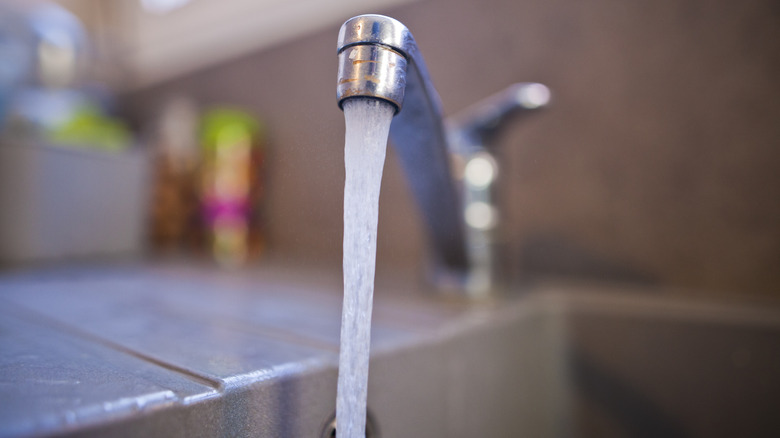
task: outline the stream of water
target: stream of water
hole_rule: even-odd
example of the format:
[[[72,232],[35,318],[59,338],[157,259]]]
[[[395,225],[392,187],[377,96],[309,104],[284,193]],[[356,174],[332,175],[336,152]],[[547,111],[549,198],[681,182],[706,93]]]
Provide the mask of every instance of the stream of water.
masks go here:
[[[339,438],[365,438],[366,406],[370,341],[370,331],[374,286],[379,195],[389,129],[395,109],[388,103],[376,99],[354,98],[345,101],[343,106],[346,124],[345,155],[346,176],[344,198],[344,230],[343,253],[344,297],[343,302],[336,412],[337,434]]]

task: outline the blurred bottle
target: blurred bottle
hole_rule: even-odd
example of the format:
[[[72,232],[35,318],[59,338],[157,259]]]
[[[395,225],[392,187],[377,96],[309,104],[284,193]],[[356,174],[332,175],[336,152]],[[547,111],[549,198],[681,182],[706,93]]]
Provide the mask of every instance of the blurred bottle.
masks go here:
[[[207,230],[206,237],[212,255],[219,264],[228,267],[236,267],[261,254],[264,245],[262,215],[263,188],[261,175],[264,158],[264,134],[261,123],[243,111],[227,109],[215,109],[208,112],[203,119],[201,135],[203,162],[201,173],[201,205]]]
[[[154,181],[152,189],[150,234],[151,246],[157,252],[171,253],[180,252],[192,252],[202,246],[203,226],[199,212],[200,185],[198,175],[201,159],[197,136],[199,114],[196,106],[191,100],[179,97],[168,101],[163,107],[151,142],[154,149],[153,157]]]

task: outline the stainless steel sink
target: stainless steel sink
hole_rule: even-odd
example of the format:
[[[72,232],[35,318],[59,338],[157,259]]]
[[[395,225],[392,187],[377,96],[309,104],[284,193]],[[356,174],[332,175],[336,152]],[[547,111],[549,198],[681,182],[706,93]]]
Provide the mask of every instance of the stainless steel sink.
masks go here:
[[[379,280],[375,306],[368,404],[380,437],[659,436],[671,437],[780,436],[780,311],[774,308],[674,300],[652,291],[627,288],[540,286],[517,297],[475,306],[428,297],[410,284]],[[3,275],[0,286],[0,436],[182,436],[320,437],[335,408],[336,371],[342,285],[338,270],[308,270],[305,275],[279,265],[236,274],[171,265],[165,268],[69,269],[43,273]]]

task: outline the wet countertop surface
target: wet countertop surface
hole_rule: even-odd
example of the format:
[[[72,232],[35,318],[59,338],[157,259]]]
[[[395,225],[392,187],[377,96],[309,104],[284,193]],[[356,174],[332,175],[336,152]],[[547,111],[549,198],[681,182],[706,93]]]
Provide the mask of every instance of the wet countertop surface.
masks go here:
[[[0,279],[0,436],[29,436],[76,430],[149,411],[197,404],[252,384],[315,369],[336,368],[341,314],[341,279],[339,270],[308,270],[304,275],[292,268],[264,267],[238,272],[221,272],[212,267],[170,266],[163,267],[135,266],[131,267],[58,269],[31,273],[5,273]],[[435,332],[465,313],[462,307],[445,305],[422,295],[393,291],[394,286],[377,287],[371,346],[375,352],[413,341],[422,334]]]

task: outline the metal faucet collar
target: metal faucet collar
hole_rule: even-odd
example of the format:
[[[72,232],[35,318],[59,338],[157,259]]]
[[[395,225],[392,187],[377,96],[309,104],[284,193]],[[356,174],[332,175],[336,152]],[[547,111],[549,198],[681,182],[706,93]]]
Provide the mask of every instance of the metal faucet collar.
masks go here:
[[[408,48],[414,46],[414,41],[408,29],[400,22],[392,18],[379,15],[362,15],[351,19],[344,23],[339,32],[338,45],[339,66],[337,92],[338,101],[340,108],[345,99],[352,97],[371,97],[385,100],[394,105],[397,114],[402,108],[406,86]]]

